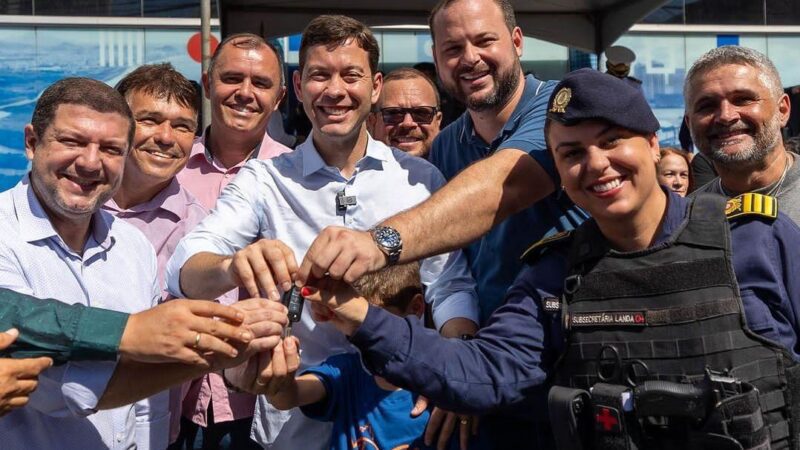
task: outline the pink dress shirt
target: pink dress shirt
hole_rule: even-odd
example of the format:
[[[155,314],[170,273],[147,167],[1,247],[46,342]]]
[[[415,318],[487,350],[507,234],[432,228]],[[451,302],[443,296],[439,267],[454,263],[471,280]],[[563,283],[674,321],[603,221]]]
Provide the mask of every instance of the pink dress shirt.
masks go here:
[[[248,159],[268,159],[293,150],[277,142],[266,134],[257,150],[249,158],[230,168],[225,168],[213,156],[205,145],[208,127],[202,136],[195,139],[187,166],[176,176],[183,187],[187,188],[209,211],[213,208],[223,188],[231,181]],[[219,374],[212,373],[193,381],[183,402],[183,416],[203,427],[208,426],[207,413],[209,404],[213,404],[214,424],[251,417],[254,415],[255,396],[249,394],[229,392]],[[221,303],[229,304],[237,300],[236,296],[228,293],[219,298]]]
[[[157,256],[159,285],[162,290],[162,299],[167,298],[166,284],[163,279],[167,263],[182,237],[186,234],[207,215],[207,211],[194,196],[181,186],[174,177],[169,185],[149,201],[135,206],[126,210],[121,209],[112,198],[103,206],[105,210],[139,229],[152,244]]]
[[[205,145],[208,128],[201,136],[195,139],[187,165],[177,176],[181,184],[199,200],[201,204],[209,210],[213,208],[222,190],[233,178],[244,164],[250,159],[255,158],[263,160],[269,159],[292,150],[272,139],[269,135],[265,134],[257,152],[253,152],[251,156],[233,167],[227,168],[221,165],[213,156]]]

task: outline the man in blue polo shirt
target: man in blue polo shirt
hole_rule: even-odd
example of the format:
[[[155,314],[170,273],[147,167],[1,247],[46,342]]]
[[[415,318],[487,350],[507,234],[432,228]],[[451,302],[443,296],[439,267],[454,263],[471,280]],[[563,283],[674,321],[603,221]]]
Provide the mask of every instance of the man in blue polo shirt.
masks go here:
[[[586,218],[585,214],[573,205],[569,199],[553,188],[558,182],[552,159],[546,148],[543,131],[547,101],[556,82],[539,80],[531,75],[523,77],[519,59],[522,51],[522,35],[514,20],[513,10],[503,1],[485,0],[463,0],[443,5],[431,14],[436,60],[443,85],[451,95],[467,106],[467,111],[438,135],[433,144],[430,159],[449,181],[475,162],[491,158],[516,165],[533,179],[507,180],[495,187],[515,193],[525,183],[536,180],[542,199],[531,205],[530,197],[523,195],[500,199],[500,212],[518,210],[503,220],[497,217],[488,232],[464,248],[478,287],[482,324],[499,305],[521,267],[519,250],[549,234],[572,229]],[[492,44],[483,48],[478,40],[484,29],[503,30],[502,26],[493,29],[487,25],[502,20],[509,31],[509,36],[492,36]],[[465,20],[464,14],[475,14],[475,21]],[[482,8],[484,3],[494,3],[494,8]],[[496,15],[493,21],[478,16]],[[455,45],[458,51],[450,50]]]

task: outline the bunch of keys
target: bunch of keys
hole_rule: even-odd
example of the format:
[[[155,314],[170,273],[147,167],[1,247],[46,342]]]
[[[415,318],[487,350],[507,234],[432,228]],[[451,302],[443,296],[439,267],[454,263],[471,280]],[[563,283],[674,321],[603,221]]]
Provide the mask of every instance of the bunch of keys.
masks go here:
[[[301,319],[305,298],[300,293],[300,289],[294,284],[291,289],[283,294],[282,299],[282,304],[288,308],[288,317],[289,321],[283,332],[283,337],[285,338],[291,336],[292,325]]]

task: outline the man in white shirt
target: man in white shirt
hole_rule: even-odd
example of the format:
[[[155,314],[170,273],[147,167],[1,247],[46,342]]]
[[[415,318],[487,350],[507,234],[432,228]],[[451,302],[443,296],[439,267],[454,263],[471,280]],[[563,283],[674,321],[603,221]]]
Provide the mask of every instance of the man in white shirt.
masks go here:
[[[444,178],[432,164],[371,139],[364,122],[380,93],[383,78],[377,73],[378,45],[367,26],[345,16],[320,16],[311,22],[304,33],[300,53],[300,67],[293,77],[294,89],[314,127],[310,138],[293,152],[265,161],[249,161],[223,192],[213,212],[181,242],[167,267],[168,288],[173,295],[212,297],[240,285],[253,295],[260,291],[275,300],[292,285],[292,275],[297,269],[296,257],[302,257],[321,229],[331,225],[366,230],[386,217],[421,202],[444,183]],[[424,260],[420,274],[427,285],[427,299],[433,306],[433,321],[442,334],[450,336],[472,333],[477,329],[477,299],[473,282],[460,251]],[[254,439],[273,449],[327,449],[331,425],[306,419],[297,409],[287,412],[275,410],[260,396],[254,424]],[[320,363],[329,355],[352,350],[345,338],[329,325],[315,323],[306,311],[293,329],[303,349],[301,367]]]

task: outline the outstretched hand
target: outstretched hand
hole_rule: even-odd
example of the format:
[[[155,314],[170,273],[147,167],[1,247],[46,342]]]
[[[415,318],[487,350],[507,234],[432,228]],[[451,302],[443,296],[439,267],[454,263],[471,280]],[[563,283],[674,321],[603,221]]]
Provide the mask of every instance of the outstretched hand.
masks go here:
[[[272,300],[280,300],[278,285],[284,292],[292,287],[292,281],[298,269],[293,250],[281,241],[277,240],[260,239],[238,251],[232,256],[227,270],[233,283],[246,289],[250,297],[259,297],[261,291]]]
[[[169,301],[148,310],[131,315],[122,336],[119,350],[121,355],[135,361],[150,363],[179,362],[210,368],[214,362],[237,357],[241,351],[253,347],[276,346],[281,327],[286,324],[285,307],[279,303],[258,299],[239,302],[236,306],[226,306],[211,301],[178,299]]]
[[[53,360],[47,357],[39,357],[41,358],[15,359],[0,358],[0,416],[7,414],[13,409],[25,406],[29,400],[29,394],[35,390],[38,384],[37,377],[43,371],[52,366]],[[0,333],[0,351],[9,347],[20,334],[16,329],[11,329],[5,332]]]
[[[430,415],[426,428],[424,436],[424,444],[431,447],[435,441],[437,450],[446,450],[451,437],[457,425],[459,428],[459,448],[462,450],[468,450],[470,437],[477,435],[479,424],[479,417],[458,414],[434,407]],[[429,401],[425,396],[419,396],[417,401],[411,412],[411,417],[417,417],[427,409]]]
[[[289,337],[284,339],[269,352],[260,353],[251,357],[243,364],[225,370],[223,374],[228,381],[241,390],[255,394],[265,394],[268,398],[283,391],[294,382],[295,374],[299,367],[300,360],[299,349],[299,341],[294,337]]]

